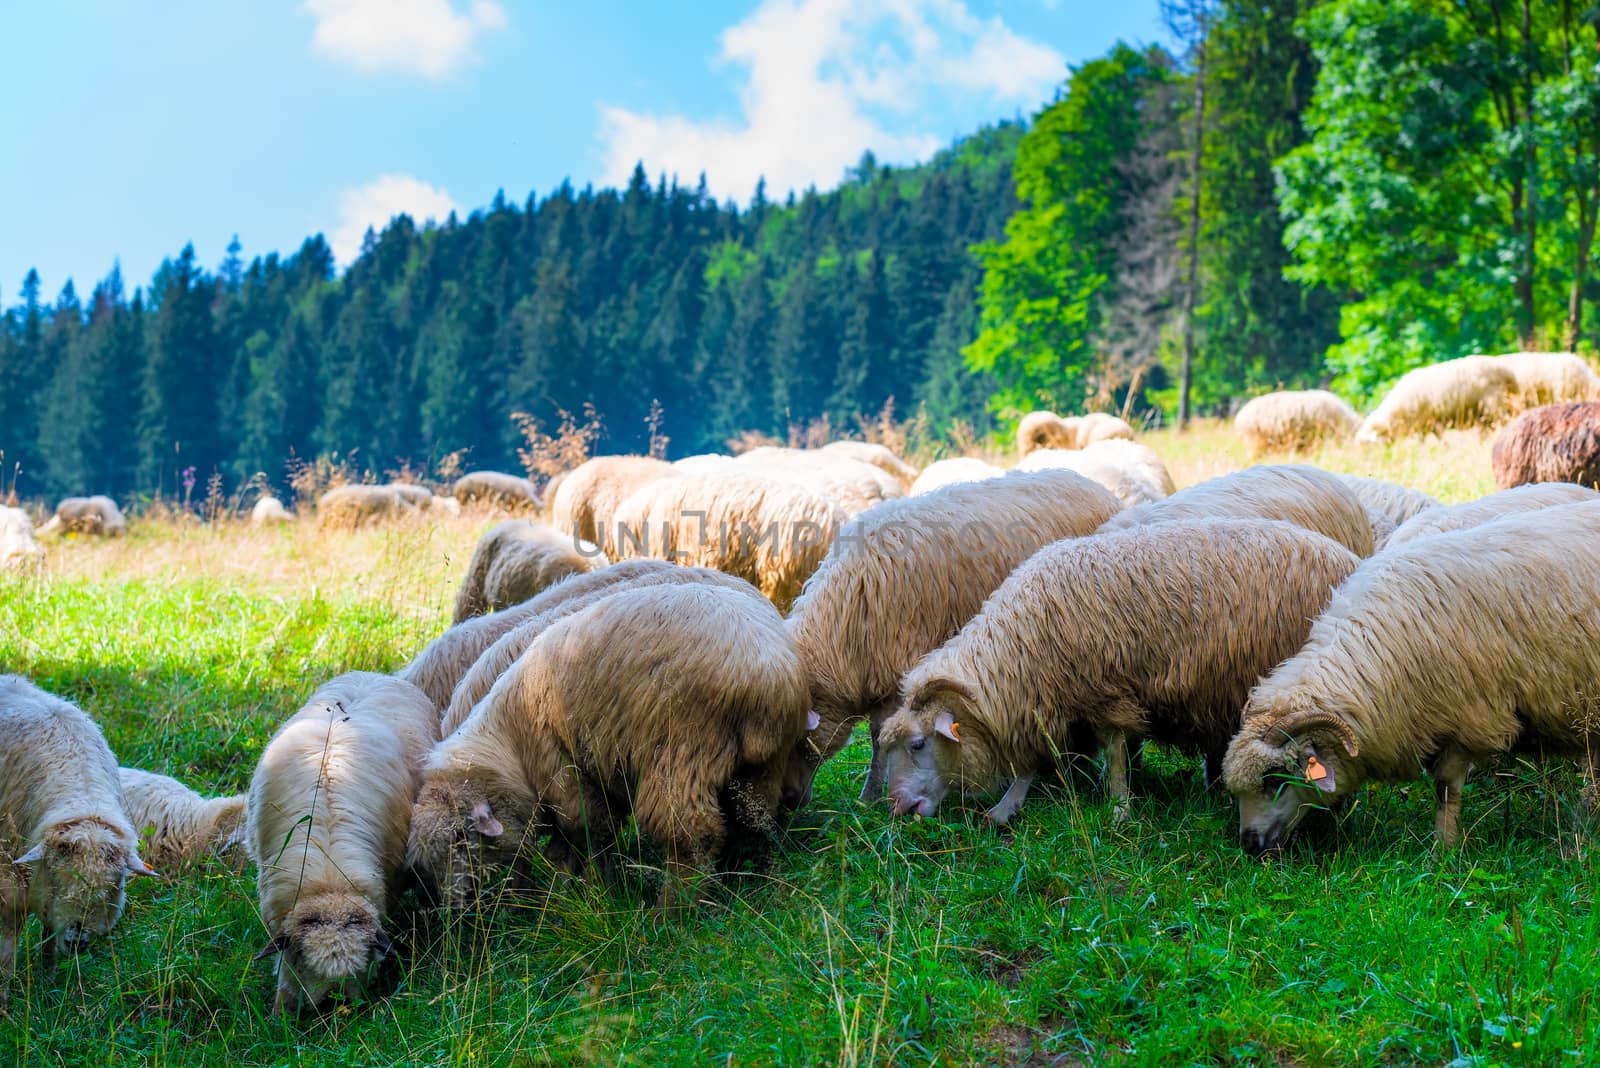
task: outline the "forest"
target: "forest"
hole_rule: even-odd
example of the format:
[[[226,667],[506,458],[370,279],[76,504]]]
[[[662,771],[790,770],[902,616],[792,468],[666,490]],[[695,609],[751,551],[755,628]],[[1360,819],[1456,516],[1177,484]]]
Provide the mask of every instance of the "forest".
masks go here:
[[[320,234],[290,253],[243,259],[237,239],[214,269],[185,247],[139,286],[113,271],[83,296],[70,281],[52,301],[31,271],[0,321],[0,487],[27,499],[85,492],[170,496],[215,476],[232,487],[259,474],[281,487],[287,465],[333,456],[357,470],[514,467],[528,419],[548,429],[591,406],[603,425],[600,451],[642,451],[665,438],[672,456],[721,449],[742,433],[783,438],[822,419],[839,434],[887,417],[913,421],[926,444],[1001,433],[1022,411],[1116,406],[1155,422],[1221,412],[1267,387],[1328,384],[1360,405],[1409,367],[1474,352],[1600,346],[1591,252],[1600,200],[1600,23],[1593,9],[1565,0],[1183,0],[1166,6],[1178,48],[1122,44],[1068,72],[1054,98],[1025,122],[1002,122],[959,141],[920,166],[890,167],[866,154],[835,189],[733,204],[638,169],[623,190],[561,187],[424,227],[396,216],[342,272]]]

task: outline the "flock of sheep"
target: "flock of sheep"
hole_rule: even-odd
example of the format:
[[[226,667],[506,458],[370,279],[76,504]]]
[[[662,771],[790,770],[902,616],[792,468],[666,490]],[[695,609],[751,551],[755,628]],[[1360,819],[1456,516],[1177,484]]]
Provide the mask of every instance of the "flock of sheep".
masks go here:
[[[1014,819],[1036,779],[1060,777],[1065,762],[1100,755],[1114,818],[1130,819],[1129,768],[1147,739],[1194,755],[1238,803],[1242,846],[1254,854],[1282,846],[1308,811],[1335,807],[1366,783],[1434,778],[1439,841],[1458,840],[1460,790],[1469,771],[1512,751],[1581,757],[1600,775],[1591,735],[1600,730],[1600,495],[1555,470],[1575,452],[1571,401],[1521,416],[1531,482],[1448,508],[1414,489],[1297,464],[1262,464],[1175,491],[1165,467],[1121,419],[1030,414],[1018,432],[1023,459],[1009,472],[972,459],[941,461],[919,472],[882,446],[853,442],[677,460],[602,456],[573,469],[539,496],[525,480],[487,472],[461,479],[452,502],[545,513],[550,523],[508,518],[479,540],[458,594],[454,623],[393,675],[353,672],[326,682],[268,741],[245,796],[206,799],[169,778],[118,766],[96,724],[81,711],[16,676],[0,676],[0,998],[5,994],[26,915],[42,918],[46,958],[79,948],[117,923],[126,879],[240,847],[256,870],[260,912],[277,965],[276,1011],[302,1011],[370,991],[400,889],[410,881],[451,912],[482,906],[500,883],[607,875],[628,820],[663,858],[662,907],[692,902],[696,882],[730,856],[761,847],[810,796],[814,776],[864,722],[873,746],[861,797],[929,817],[951,793],[986,800],[994,824]],[[340,525],[445,505],[425,489],[387,485],[329,491],[320,521]],[[1318,402],[1281,394],[1240,413],[1241,430],[1276,420],[1300,437]],[[1421,426],[1415,391],[1403,379],[1367,427]],[[1457,376],[1498,382],[1500,364],[1458,362]],[[1460,382],[1431,394],[1465,411]],[[1533,448],[1541,427],[1567,451]]]

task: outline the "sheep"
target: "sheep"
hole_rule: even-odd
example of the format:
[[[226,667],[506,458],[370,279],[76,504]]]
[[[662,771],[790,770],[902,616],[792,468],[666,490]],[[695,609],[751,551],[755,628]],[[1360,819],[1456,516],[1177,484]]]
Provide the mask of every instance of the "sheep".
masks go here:
[[[35,567],[41,563],[45,552],[36,540],[31,519],[25,511],[15,508],[0,506],[0,571],[15,569],[24,570]]]
[[[722,454],[714,454],[706,453],[682,458],[672,463],[675,472],[682,474],[696,474],[720,470],[737,462],[735,457]]]
[[[1519,352],[1489,358],[1508,369],[1515,380],[1516,388],[1512,403],[1513,410],[1518,412],[1540,406],[1557,403],[1600,400],[1600,378],[1583,359],[1572,353]]]
[[[1458,842],[1460,792],[1472,767],[1512,751],[1588,756],[1591,784],[1600,774],[1594,682],[1600,675],[1600,536],[1600,502],[1590,501],[1504,517],[1489,523],[1391,547],[1365,563],[1340,587],[1312,627],[1305,646],[1252,689],[1243,726],[1223,761],[1226,786],[1238,801],[1241,843],[1252,855],[1278,849],[1288,840],[1308,808],[1332,806],[1369,782],[1410,782],[1426,770],[1436,783],[1435,839],[1445,847]]]
[[[454,626],[428,644],[418,656],[395,675],[421,689],[433,703],[437,712],[442,712],[450,702],[452,693],[465,674],[488,648],[521,623],[571,597],[580,597],[604,587],[631,582],[644,576],[674,570],[674,564],[655,560],[637,560],[623,562],[562,580],[526,602],[486,616],[479,616]]]
[[[910,487],[909,495],[918,496],[947,485],[979,481],[1004,475],[1004,469],[973,457],[958,457],[935,461],[923,470]]]
[[[632,811],[644,836],[666,848],[668,874],[661,903],[671,904],[684,875],[709,864],[732,831],[769,829],[776,817],[784,760],[809,726],[805,674],[775,609],[745,592],[693,583],[622,591],[552,625],[539,636],[467,721],[436,747],[427,762],[412,822],[410,855],[419,870],[435,879],[453,908],[473,904],[485,866],[520,861],[523,850],[546,830],[552,832],[547,855],[558,868],[576,876],[589,856],[604,856],[619,824]]]
[[[1248,445],[1254,456],[1273,451],[1290,452],[1313,447],[1325,441],[1347,441],[1361,428],[1361,418],[1345,400],[1326,390],[1274,391],[1254,398],[1242,407],[1234,418],[1234,430]]]
[[[527,478],[495,471],[479,471],[466,474],[457,479],[452,489],[453,498],[463,507],[483,506],[502,509],[513,512],[536,511],[542,507],[542,502],[532,483]]]
[[[1421,514],[1397,528],[1387,541],[1386,547],[1400,546],[1430,535],[1475,527],[1507,515],[1537,511],[1556,506],[1600,499],[1600,494],[1589,488],[1570,483],[1531,484],[1499,491],[1466,503],[1433,509]]]
[[[558,530],[597,545],[602,545],[601,528],[615,516],[618,507],[628,496],[650,482],[673,473],[672,465],[652,457],[638,456],[606,456],[590,459],[567,473],[560,483],[547,493],[552,523]]]
[[[655,556],[690,565],[710,567],[747,580],[785,611],[825,556],[843,515],[828,499],[786,478],[768,476],[759,468],[742,468],[738,471],[683,475],[657,480],[633,494],[618,507],[613,527],[604,532],[612,551],[620,557]]]
[[[918,663],[903,679],[904,705],[884,723],[881,734],[894,814],[932,815],[951,786],[989,795],[1009,784],[987,817],[1002,825],[1018,811],[1035,776],[1055,768],[1064,754],[1091,735],[1107,752],[1107,788],[1119,820],[1128,814],[1127,739],[1143,736],[1205,756],[1208,781],[1216,783],[1227,741],[1236,733],[1250,687],[1267,671],[1298,649],[1333,589],[1358,567],[1358,557],[1327,537],[1278,521],[1213,519],[1162,524],[1047,545],[1016,570],[956,637]]]
[[[246,801],[245,794],[207,798],[173,778],[123,766],[118,772],[126,812],[133,827],[142,835],[149,832],[144,855],[160,868],[176,869],[208,857],[222,854],[242,843]]]
[[[68,497],[59,502],[51,520],[38,529],[40,534],[70,533],[120,537],[127,533],[127,522],[117,504],[109,497],[100,495],[85,497]]]
[[[1402,376],[1390,389],[1377,408],[1365,419],[1355,441],[1366,444],[1443,431],[1450,428],[1491,426],[1509,412],[1517,389],[1517,381],[1510,368],[1491,357],[1470,356],[1415,368]]]
[[[391,517],[415,515],[419,507],[416,494],[403,494],[394,486],[351,484],[335,487],[322,494],[318,500],[317,511],[319,525],[325,529],[353,529]]]
[[[1441,507],[1438,500],[1418,490],[1374,478],[1338,473],[1337,477],[1353,492],[1366,510],[1376,551],[1384,548],[1390,536],[1397,527],[1427,509]]]
[[[438,738],[437,712],[422,691],[392,676],[353,671],[327,682],[272,736],[255,770],[248,795],[244,842],[256,867],[260,912],[271,938],[255,958],[278,957],[274,1014],[321,1008],[335,992],[353,995],[369,992],[368,975],[392,949],[384,927],[405,861],[411,807],[417,795],[419,767]]]
[[[425,487],[410,483],[391,482],[384,487],[392,491],[405,501],[420,510],[425,510],[430,507],[435,496]]]
[[[739,590],[758,598],[764,595],[747,581],[714,570],[698,567],[671,567],[636,577],[625,583],[616,583],[598,587],[546,604],[543,610],[525,618],[481,653],[463,675],[452,693],[441,720],[441,734],[448,736],[464,722],[481,700],[486,697],[500,676],[506,673],[532,642],[553,623],[621,591],[658,585],[707,584]]]
[[[1519,415],[1498,434],[1492,446],[1491,461],[1497,487],[1504,489],[1529,483],[1552,482],[1571,482],[1592,487],[1600,485],[1600,402],[1572,402],[1538,407]]]
[[[1338,477],[1310,465],[1258,465],[1192,485],[1169,498],[1127,510],[1107,520],[1104,531],[1126,530],[1144,524],[1212,518],[1248,518],[1286,521],[1332,538],[1360,557],[1371,556],[1375,550],[1369,515],[1352,491]]]
[[[916,468],[907,463],[886,446],[881,444],[844,440],[839,440],[827,444],[817,451],[820,455],[836,456],[872,465],[881,469],[890,475],[903,491],[908,491],[918,475]]]
[[[423,510],[438,514],[444,514],[459,518],[461,514],[461,503],[451,496],[430,495],[428,500],[423,506]]]
[[[758,474],[791,482],[828,499],[847,517],[853,517],[884,500],[896,499],[904,495],[903,486],[896,478],[878,466],[822,450],[805,450],[763,446],[741,454],[735,461],[743,469],[755,468]]]
[[[1120,508],[1109,491],[1071,471],[1049,470],[948,486],[930,493],[882,504],[845,525],[795,604],[786,625],[804,664],[820,727],[792,754],[785,778],[785,804],[796,808],[808,798],[817,767],[845,746],[857,721],[869,720],[874,753],[862,792],[863,799],[876,800],[882,789],[882,766],[877,740],[878,726],[897,698],[900,678],[917,660],[953,636],[1016,566],[1050,541],[1091,534]]]
[[[253,506],[251,514],[251,523],[256,526],[286,523],[291,522],[293,518],[292,514],[286,509],[281,500],[273,496],[262,496]]]
[[[54,967],[61,952],[75,954],[116,925],[124,909],[126,876],[155,874],[138,855],[138,837],[125,812],[115,760],[96,724],[83,711],[16,675],[0,675],[0,1005],[6,1001],[14,968],[17,941],[29,913],[40,917],[46,935],[41,948],[47,967]]]
[[[1054,468],[1074,471],[1110,490],[1127,508],[1166,498],[1175,491],[1175,486],[1165,466],[1154,452],[1147,447],[1131,441],[1110,438],[1079,450],[1042,449],[1032,452],[1018,463],[1016,470],[1033,471]]]
[[[454,622],[458,624],[472,617],[503,609],[531,598],[553,584],[571,575],[587,572],[595,566],[595,558],[586,554],[568,537],[547,526],[523,520],[506,520],[491,528],[477,543],[455,602]]]
[[[1026,414],[1018,424],[1017,435],[1019,456],[1025,456],[1037,449],[1054,449],[1081,450],[1099,441],[1134,438],[1133,428],[1121,418],[1104,413],[1089,413],[1083,416],[1063,418],[1049,411],[1037,411]]]

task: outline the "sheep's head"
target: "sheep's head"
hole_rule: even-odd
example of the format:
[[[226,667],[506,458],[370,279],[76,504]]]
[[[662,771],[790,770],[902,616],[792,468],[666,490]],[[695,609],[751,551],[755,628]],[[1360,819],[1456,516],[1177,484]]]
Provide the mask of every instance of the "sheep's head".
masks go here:
[[[413,808],[408,855],[411,865],[434,882],[448,908],[461,911],[478,905],[487,864],[501,852],[498,843],[507,833],[484,784],[474,779],[435,779],[424,786]]]
[[[1347,722],[1331,712],[1306,708],[1269,721],[1248,723],[1230,745],[1223,764],[1224,782],[1239,804],[1241,845],[1252,856],[1282,848],[1308,811],[1324,807],[1353,790],[1358,783],[1358,741]]]
[[[822,761],[843,747],[850,735],[849,725],[834,723],[825,732],[819,712],[814,709],[808,712],[805,732],[789,755],[784,768],[780,803],[785,810],[794,811],[810,801],[813,781]]]
[[[392,952],[392,944],[373,905],[363,897],[342,890],[310,894],[298,900],[283,920],[277,933],[257,955],[256,960],[279,954],[274,1012],[286,1014],[324,1009],[335,994],[350,998],[365,995],[371,988],[379,968]]]
[[[116,924],[124,908],[126,876],[155,874],[138,855],[136,843],[129,833],[97,818],[89,817],[56,825],[48,830],[40,841],[12,863],[26,870],[30,909],[39,915],[50,938],[45,944],[46,959],[52,962],[59,953],[74,954],[82,951],[93,937],[105,934]]]
[[[973,723],[977,699],[965,685],[953,679],[935,679],[919,687],[904,706],[880,727],[879,743],[885,762],[892,813],[896,816],[913,812],[923,816],[933,815],[952,784],[964,780],[964,746],[972,744],[962,734],[963,723]]]

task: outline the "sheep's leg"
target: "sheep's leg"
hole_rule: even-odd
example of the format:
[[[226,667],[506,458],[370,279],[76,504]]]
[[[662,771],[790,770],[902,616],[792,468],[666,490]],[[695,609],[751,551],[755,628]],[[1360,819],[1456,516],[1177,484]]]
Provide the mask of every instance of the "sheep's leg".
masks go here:
[[[1460,840],[1459,820],[1460,798],[1465,781],[1472,768],[1471,760],[1459,749],[1451,747],[1441,752],[1434,760],[1431,771],[1436,783],[1437,806],[1436,815],[1436,841],[1442,847],[1454,847]]]
[[[1118,823],[1125,822],[1130,816],[1129,763],[1127,735],[1120,731],[1109,734],[1104,741],[1106,756],[1106,790],[1113,803],[1113,820]]]
[[[996,825],[1004,825],[1013,817],[1023,804],[1035,777],[1032,773],[1016,777],[999,801],[986,812],[986,817]]]
[[[873,710],[869,718],[871,749],[871,755],[867,777],[860,796],[861,800],[870,803],[876,802],[883,796],[885,783],[884,759],[879,742],[880,728],[888,714],[886,709]]]
[[[1207,749],[1204,758],[1204,782],[1207,789],[1214,792],[1223,790],[1223,781],[1222,766],[1225,749]]]

